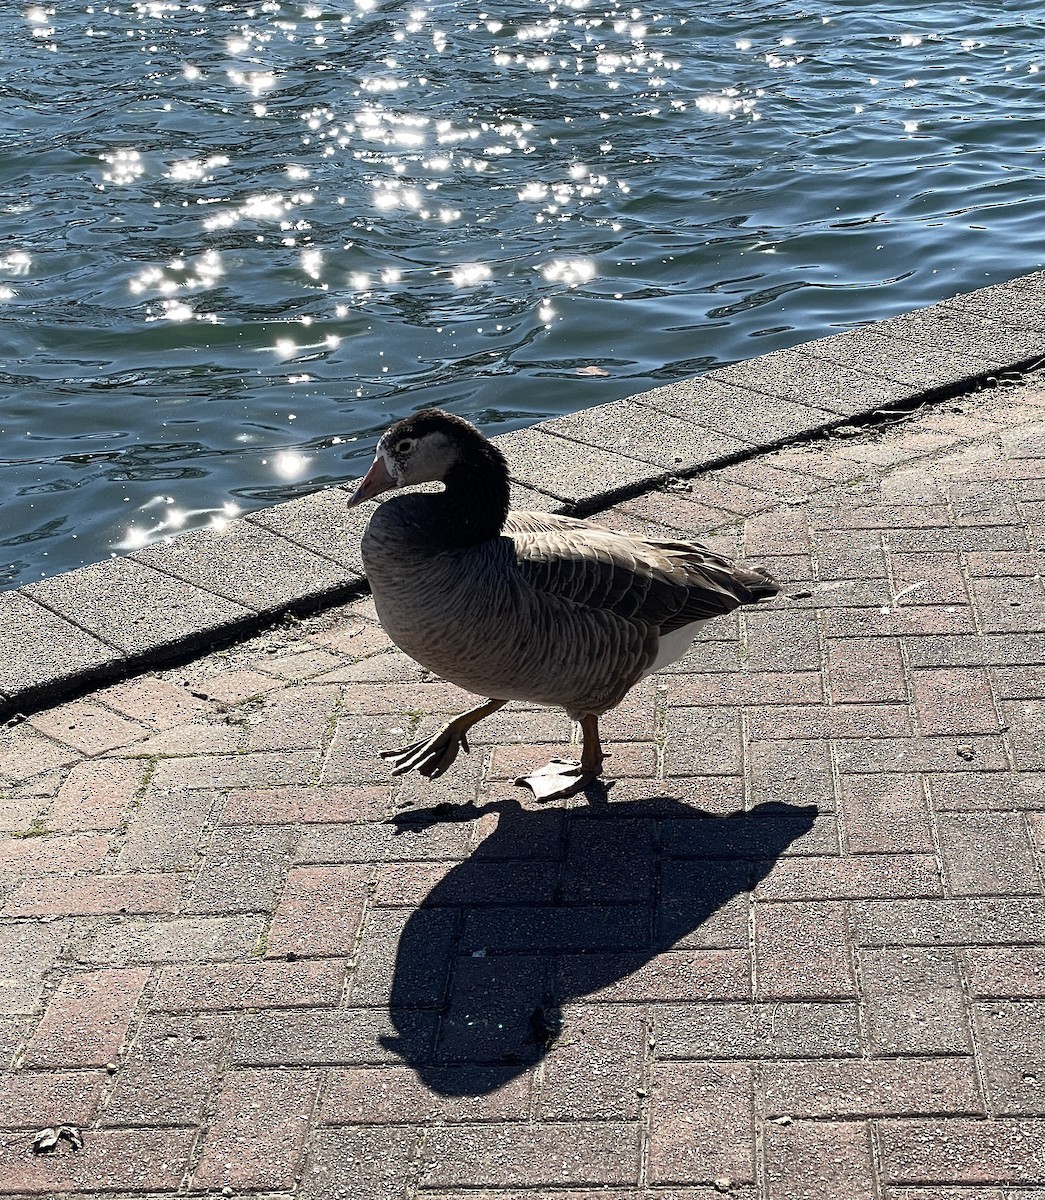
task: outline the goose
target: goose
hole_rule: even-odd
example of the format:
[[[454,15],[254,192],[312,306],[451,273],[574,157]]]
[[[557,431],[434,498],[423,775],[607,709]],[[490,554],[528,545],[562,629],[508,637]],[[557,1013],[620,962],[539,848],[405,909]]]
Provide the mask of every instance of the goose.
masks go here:
[[[584,789],[601,775],[604,761],[598,726],[600,716],[618,705],[642,678],[682,658],[706,620],[779,594],[779,587],[764,569],[735,562],[694,541],[663,540],[613,531],[586,520],[531,511],[509,511],[509,470],[504,454],[467,420],[436,408],[425,408],[391,425],[380,439],[372,465],[347,503],[351,508],[393,489],[441,481],[443,490],[394,495],[374,509],[360,543],[362,558],[379,619],[393,642],[427,670],[487,700],[456,717],[435,735],[383,754],[396,776],[413,770],[436,779],[452,765],[474,725],[512,700],[562,707],[583,732],[580,761],[557,759],[519,779],[541,801],[564,798]]]

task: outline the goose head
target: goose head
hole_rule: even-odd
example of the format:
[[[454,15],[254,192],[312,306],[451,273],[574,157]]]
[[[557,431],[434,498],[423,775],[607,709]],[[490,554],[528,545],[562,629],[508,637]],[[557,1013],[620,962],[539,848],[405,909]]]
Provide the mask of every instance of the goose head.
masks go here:
[[[444,483],[444,506],[450,516],[476,539],[481,531],[490,537],[500,529],[507,515],[509,492],[508,468],[502,453],[471,423],[453,414],[429,407],[396,422],[382,436],[378,444],[373,464],[348,502],[350,508],[390,490],[431,482]]]

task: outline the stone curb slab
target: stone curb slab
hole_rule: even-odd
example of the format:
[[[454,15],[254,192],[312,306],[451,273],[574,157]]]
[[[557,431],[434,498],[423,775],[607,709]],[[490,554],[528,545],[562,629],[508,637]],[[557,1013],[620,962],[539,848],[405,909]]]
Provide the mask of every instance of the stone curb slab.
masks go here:
[[[1045,358],[1045,272],[1037,272],[898,316],[767,355],[495,438],[513,466],[513,504],[578,514],[656,487],[672,476],[691,476],[891,409],[939,399]],[[308,612],[361,594],[367,589],[357,546],[369,514],[345,509],[352,485],[340,485],[232,521],[223,532],[197,530],[159,545],[0,594],[0,636],[6,652],[0,665],[0,721],[123,676],[257,632],[285,614]]]

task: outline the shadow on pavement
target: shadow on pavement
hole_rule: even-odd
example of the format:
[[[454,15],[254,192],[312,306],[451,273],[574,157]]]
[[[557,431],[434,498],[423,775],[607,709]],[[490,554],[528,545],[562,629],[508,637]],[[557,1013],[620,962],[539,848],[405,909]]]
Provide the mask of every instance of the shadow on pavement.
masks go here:
[[[414,810],[395,819],[402,829],[415,832],[441,820],[468,820],[496,810],[499,816],[496,830],[432,889],[408,920],[398,943],[389,1011],[398,1035],[382,1041],[417,1072],[429,1089],[448,1096],[492,1092],[539,1061],[561,1035],[565,1003],[607,989],[674,946],[747,945],[748,912],[745,897],[770,871],[779,856],[811,830],[818,808],[768,803],[727,816],[713,816],[668,795],[607,805],[602,788],[591,791],[587,808],[526,810],[513,800],[453,809]],[[428,1033],[433,1023],[415,1020],[420,1010],[437,1016],[435,1042]],[[700,999],[700,979],[693,979],[694,998]]]

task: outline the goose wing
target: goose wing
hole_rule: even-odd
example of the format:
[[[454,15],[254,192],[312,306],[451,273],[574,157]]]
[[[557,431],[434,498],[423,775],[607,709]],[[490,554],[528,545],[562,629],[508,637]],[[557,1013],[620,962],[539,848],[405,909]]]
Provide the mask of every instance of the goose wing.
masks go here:
[[[736,607],[776,594],[778,588],[764,571],[742,566],[696,542],[652,539],[616,532],[584,521],[542,513],[512,512],[503,531],[514,542],[518,571],[535,590],[587,608],[609,613],[626,620],[637,621],[663,635],[694,622],[732,611]]]

